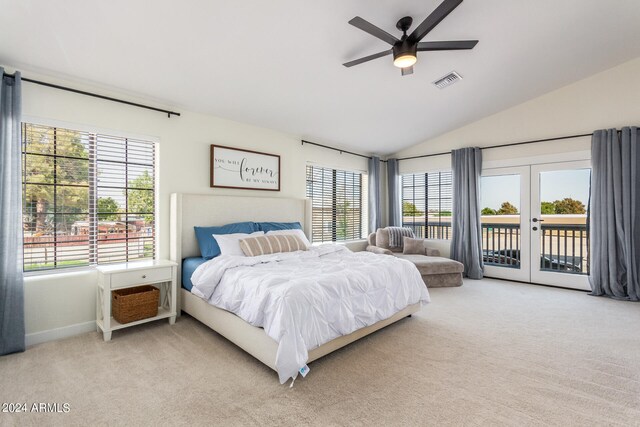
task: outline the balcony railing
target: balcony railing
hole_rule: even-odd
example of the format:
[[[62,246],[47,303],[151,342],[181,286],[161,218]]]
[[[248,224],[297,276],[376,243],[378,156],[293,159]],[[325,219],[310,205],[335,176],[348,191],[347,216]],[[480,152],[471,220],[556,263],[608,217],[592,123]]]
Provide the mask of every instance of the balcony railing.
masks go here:
[[[544,271],[552,271],[577,274],[589,274],[588,253],[588,230],[585,224],[542,224],[541,229],[541,244],[540,269]],[[483,245],[483,260],[486,265],[494,265],[519,269],[521,261],[520,240],[520,224],[508,224],[482,223]]]
[[[589,240],[587,224],[541,224],[541,245],[540,266],[541,270],[578,274],[589,274]],[[519,224],[496,223],[482,223],[482,234],[483,258],[485,264],[511,268],[520,268],[521,260],[521,236]],[[416,237],[432,239],[451,239],[451,222],[438,222],[425,224],[425,220],[412,218],[409,222],[405,216],[404,226],[412,229]]]
[[[521,259],[520,250],[520,224],[508,224],[482,223],[482,236],[483,258],[484,263],[488,265],[498,265],[503,267],[516,268],[520,268]]]
[[[543,224],[541,227],[541,262],[540,266],[542,270],[549,271],[560,271],[568,273],[581,274],[589,274],[589,258],[588,254],[589,250],[589,236],[586,224]]]
[[[452,227],[450,222],[430,222],[425,226],[425,219],[417,220],[406,221],[406,217],[403,226],[412,229],[416,238],[439,239],[450,240]]]

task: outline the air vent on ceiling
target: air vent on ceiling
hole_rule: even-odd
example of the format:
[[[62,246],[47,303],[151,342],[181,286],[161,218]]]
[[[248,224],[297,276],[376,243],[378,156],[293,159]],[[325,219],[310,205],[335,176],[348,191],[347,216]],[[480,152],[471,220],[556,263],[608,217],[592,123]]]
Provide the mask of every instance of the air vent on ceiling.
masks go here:
[[[438,88],[442,89],[462,79],[462,78],[457,72],[453,71],[452,72],[437,80],[432,83]]]

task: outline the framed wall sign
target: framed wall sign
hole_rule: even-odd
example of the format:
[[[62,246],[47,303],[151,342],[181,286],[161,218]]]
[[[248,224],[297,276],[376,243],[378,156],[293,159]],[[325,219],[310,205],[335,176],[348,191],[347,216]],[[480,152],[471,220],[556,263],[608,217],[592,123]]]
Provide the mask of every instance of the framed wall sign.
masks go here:
[[[210,187],[280,191],[280,156],[271,154],[216,145],[211,145],[210,160]]]

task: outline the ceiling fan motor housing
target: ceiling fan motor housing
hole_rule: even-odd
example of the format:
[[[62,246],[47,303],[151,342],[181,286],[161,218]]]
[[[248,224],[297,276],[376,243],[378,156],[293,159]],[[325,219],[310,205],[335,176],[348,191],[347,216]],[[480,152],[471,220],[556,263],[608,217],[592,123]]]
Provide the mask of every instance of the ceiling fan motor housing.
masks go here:
[[[417,44],[409,42],[407,38],[398,42],[392,47],[394,60],[400,57],[406,56],[408,55],[416,57],[417,55]]]

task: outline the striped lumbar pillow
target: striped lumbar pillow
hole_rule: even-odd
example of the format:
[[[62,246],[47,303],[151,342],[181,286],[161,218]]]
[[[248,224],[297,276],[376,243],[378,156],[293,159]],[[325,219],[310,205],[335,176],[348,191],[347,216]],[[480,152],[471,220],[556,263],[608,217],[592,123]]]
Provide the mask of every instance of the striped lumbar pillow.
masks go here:
[[[254,256],[270,254],[282,252],[290,252],[307,250],[307,246],[297,235],[290,234],[274,235],[267,235],[255,237],[251,237],[240,240],[240,246],[243,252],[247,256]]]

